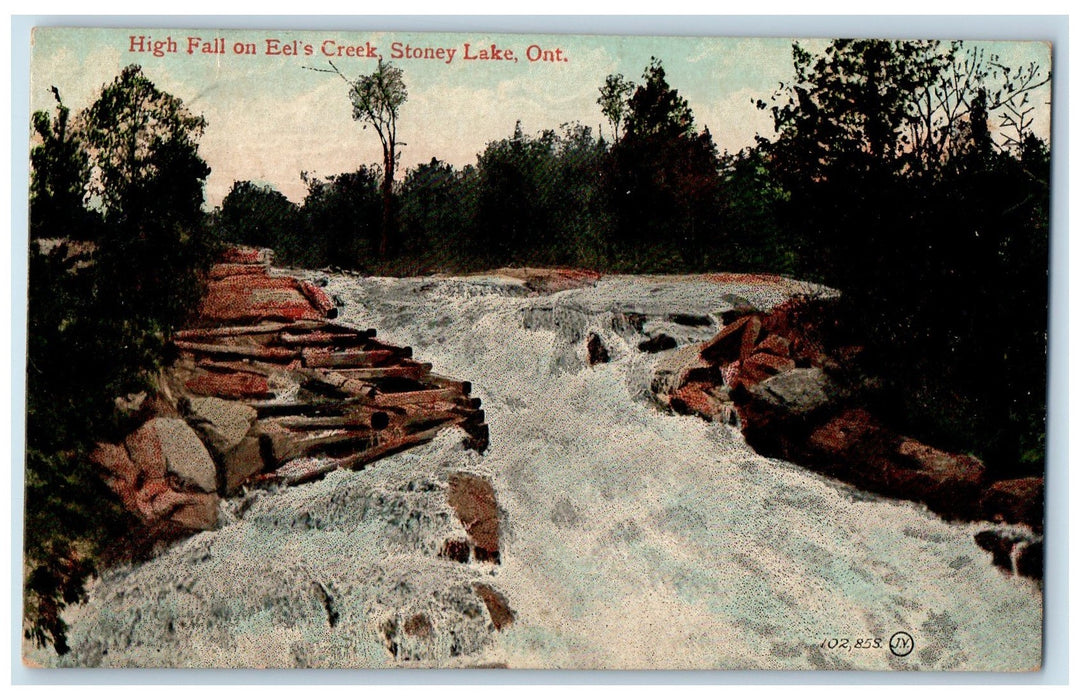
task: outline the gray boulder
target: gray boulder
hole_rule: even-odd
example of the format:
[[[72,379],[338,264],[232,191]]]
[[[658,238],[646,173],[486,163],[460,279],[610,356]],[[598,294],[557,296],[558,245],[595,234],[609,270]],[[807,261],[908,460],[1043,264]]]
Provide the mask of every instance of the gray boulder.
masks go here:
[[[234,401],[229,401],[214,397],[190,398],[187,404],[187,418],[189,422],[202,437],[211,451],[218,455],[223,455],[235,447],[243,440],[257,417],[257,411],[248,405]]]
[[[194,431],[184,420],[173,418],[155,418],[147,424],[158,442],[167,472],[186,484],[205,492],[215,492],[217,486],[216,467],[205,446]]]
[[[832,404],[839,396],[841,392],[840,387],[828,377],[822,369],[816,367],[791,369],[747,388],[751,400],[758,404],[767,406],[783,415],[799,418],[808,416]]]

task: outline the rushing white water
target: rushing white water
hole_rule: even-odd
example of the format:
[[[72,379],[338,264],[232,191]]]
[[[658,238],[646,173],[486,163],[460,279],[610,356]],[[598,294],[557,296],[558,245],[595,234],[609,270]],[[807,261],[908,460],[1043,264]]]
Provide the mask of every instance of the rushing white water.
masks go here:
[[[378,279],[331,276],[328,291],[342,301],[341,322],[378,329],[381,339],[412,348],[438,372],[471,381],[491,427],[491,445],[483,456],[463,451],[448,433],[430,446],[381,461],[362,472],[332,475],[321,482],[233,504],[235,523],[197,536],[146,565],[106,574],[72,624],[73,656],[63,663],[136,665],[381,666],[392,662],[378,635],[380,619],[416,609],[434,617],[435,637],[411,652],[421,665],[507,664],[511,668],[921,669],[1032,670],[1041,662],[1042,597],[1038,584],[996,570],[972,539],[978,525],[947,523],[918,505],[872,496],[787,463],[755,455],[732,428],[663,412],[650,402],[647,389],[656,357],[636,350],[643,336],[627,322],[627,312],[646,315],[645,332],[662,330],[682,342],[709,337],[717,327],[678,325],[668,314],[712,315],[730,305],[732,293],[767,308],[785,297],[779,287],[721,284],[693,278],[610,277],[589,288],[531,297],[519,283],[500,278]],[[503,515],[502,565],[473,567],[465,572],[431,556],[443,538],[462,531],[442,500],[427,497],[423,485],[462,467],[491,477]],[[467,585],[484,579],[505,594],[518,620],[497,634],[475,622]],[[588,367],[584,338],[597,332],[611,353],[611,363]],[[321,582],[339,608],[340,622],[330,628],[312,583]],[[887,650],[891,635],[910,632],[915,650],[902,658]],[[831,638],[850,639],[848,649],[822,647]]]

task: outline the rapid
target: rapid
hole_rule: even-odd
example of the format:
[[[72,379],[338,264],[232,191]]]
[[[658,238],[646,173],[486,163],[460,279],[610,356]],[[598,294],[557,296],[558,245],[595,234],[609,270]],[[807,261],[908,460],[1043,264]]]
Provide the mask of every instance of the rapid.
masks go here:
[[[87,603],[70,614],[72,653],[61,659],[27,654],[49,665],[228,666],[506,666],[510,668],[705,669],[1033,670],[1041,663],[1042,593],[1038,583],[997,570],[972,538],[979,524],[947,522],[917,504],[871,495],[794,465],[754,454],[736,428],[663,412],[651,399],[649,388],[657,355],[637,350],[647,335],[662,332],[683,343],[706,339],[718,330],[719,313],[744,300],[766,310],[795,290],[790,285],[727,283],[703,277],[610,276],[584,287],[537,296],[516,279],[496,275],[394,279],[288,271],[309,279],[328,277],[326,291],[339,300],[339,323],[378,330],[380,339],[411,348],[438,373],[468,380],[483,403],[492,440],[483,456],[462,449],[456,428],[429,445],[379,461],[361,472],[335,473],[316,483],[232,499],[225,526],[175,545],[151,561],[102,573]],[[491,478],[501,513],[502,564],[473,564],[467,576],[430,555],[458,525],[425,485],[459,468]],[[431,600],[441,606],[434,636],[395,662],[380,639],[380,616]],[[490,580],[517,614],[514,623],[496,633],[478,624],[466,597],[469,583]],[[586,337],[598,334],[612,360],[589,366]],[[889,651],[889,641],[897,631],[910,634],[914,650],[902,657]],[[330,599],[338,621],[326,624]],[[708,318],[710,325],[686,323],[685,318]]]

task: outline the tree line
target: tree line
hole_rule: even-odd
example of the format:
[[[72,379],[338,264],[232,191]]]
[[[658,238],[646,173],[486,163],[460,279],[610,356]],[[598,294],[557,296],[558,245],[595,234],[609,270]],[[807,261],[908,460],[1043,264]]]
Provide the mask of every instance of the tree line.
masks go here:
[[[741,267],[772,268],[774,260],[783,260],[783,271],[793,271],[791,256],[779,234],[771,207],[744,197],[748,187],[758,191],[761,164],[756,153],[719,154],[708,130],[698,130],[688,104],[668,82],[661,61],[654,59],[644,72],[640,87],[623,80],[625,91],[618,96],[616,123],[618,138],[609,141],[595,135],[591,128],[573,123],[527,135],[519,123],[508,137],[489,143],[471,166],[457,167],[436,159],[409,169],[398,183],[387,177],[387,163],[393,161],[394,138],[383,138],[384,164],[362,165],[356,171],[326,178],[303,176],[309,192],[301,204],[292,203],[272,187],[248,181],[236,182],[213,216],[215,229],[224,240],[274,247],[282,264],[312,267],[332,266],[362,271],[416,274],[440,271],[467,271],[502,265],[572,265],[611,271],[684,271]],[[349,84],[356,118],[386,133],[393,120],[372,118],[371,75]],[[394,118],[403,101],[404,88],[384,100],[392,103]],[[374,74],[389,73],[398,85],[400,70],[382,63]]]
[[[1044,460],[1049,226],[1049,147],[1032,132],[1033,94],[1050,79],[1040,65],[1006,66],[997,57],[952,41],[835,40],[817,56],[793,44],[793,77],[756,104],[772,116],[776,134],[736,153],[719,153],[708,129],[699,127],[686,100],[670,85],[660,59],[652,59],[637,83],[611,74],[599,88],[598,105],[609,125],[610,141],[577,123],[526,135],[518,125],[509,137],[488,143],[474,164],[459,168],[435,159],[410,169],[394,186],[377,165],[323,180],[311,179],[304,203],[294,206],[272,188],[238,182],[214,215],[222,238],[274,247],[283,263],[396,274],[475,270],[505,265],[580,266],[607,272],[698,272],[723,270],[787,274],[829,285],[845,292],[839,307],[853,342],[866,347],[867,371],[882,376],[881,409],[905,429],[950,449],[978,453],[996,475],[1039,473]],[[359,86],[366,85],[365,104],[386,100],[402,110],[405,91],[380,96],[363,78],[349,84],[355,108]]]

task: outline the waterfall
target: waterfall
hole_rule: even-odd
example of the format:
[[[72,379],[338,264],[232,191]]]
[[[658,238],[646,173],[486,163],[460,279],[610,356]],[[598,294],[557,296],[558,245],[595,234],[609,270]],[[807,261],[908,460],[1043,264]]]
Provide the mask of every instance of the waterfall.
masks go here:
[[[59,663],[102,665],[425,666],[505,664],[512,668],[607,668],[1031,670],[1041,664],[1042,596],[1038,583],[1001,572],[972,540],[978,524],[947,523],[917,504],[873,496],[797,466],[754,454],[733,427],[665,413],[648,399],[653,366],[660,356],[637,349],[648,336],[663,333],[683,344],[710,337],[735,298],[767,310],[792,291],[780,285],[725,283],[703,277],[612,276],[588,287],[535,296],[512,279],[493,277],[389,279],[331,275],[327,290],[341,301],[339,322],[378,330],[381,339],[410,347],[436,372],[470,380],[486,412],[492,442],[483,456],[466,451],[447,433],[430,445],[295,489],[257,492],[231,502],[231,522],[217,531],[198,534],[150,562],[104,573],[72,620],[72,654]],[[502,564],[472,564],[465,573],[432,556],[441,541],[461,529],[445,504],[424,487],[460,468],[484,474],[493,482],[502,516]],[[518,619],[497,633],[478,623],[467,587],[488,580],[506,596]],[[425,605],[435,633],[390,657],[381,625],[388,615],[408,616]],[[585,338],[595,333],[610,353],[610,362],[589,366]],[[889,640],[897,631],[910,634],[915,648],[905,657],[889,652]],[[330,600],[337,623],[328,624]]]

